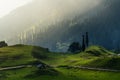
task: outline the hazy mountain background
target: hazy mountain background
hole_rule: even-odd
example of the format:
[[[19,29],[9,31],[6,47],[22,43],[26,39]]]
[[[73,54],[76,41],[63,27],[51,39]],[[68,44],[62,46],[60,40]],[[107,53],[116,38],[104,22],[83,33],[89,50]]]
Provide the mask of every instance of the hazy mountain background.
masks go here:
[[[120,2],[119,0],[67,0],[63,1],[59,0],[34,0],[33,2],[19,8],[18,8],[12,12],[8,15],[0,19],[0,26],[5,26],[3,27],[0,33],[1,34],[0,39],[2,40],[6,39],[9,44],[16,44],[20,43],[36,45],[47,47],[54,51],[66,51],[66,48],[67,50],[69,44],[74,41],[78,41],[81,42],[81,35],[85,33],[87,31],[89,32],[90,40],[90,44],[100,45],[105,47],[109,49],[114,49],[118,47],[119,45],[120,37],[119,39],[120,29],[120,15],[119,17],[120,11],[119,9],[120,5],[119,6]]]

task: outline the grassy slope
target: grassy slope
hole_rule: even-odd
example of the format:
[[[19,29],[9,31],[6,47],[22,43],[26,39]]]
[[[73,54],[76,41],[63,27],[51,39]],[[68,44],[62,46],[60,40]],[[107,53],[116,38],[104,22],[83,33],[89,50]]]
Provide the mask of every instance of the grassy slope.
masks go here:
[[[77,54],[73,54],[57,53],[49,52],[48,50],[43,48],[34,46],[20,45],[17,45],[8,47],[2,48],[0,48],[0,66],[10,66],[15,65],[26,64],[34,61],[39,60],[47,64],[52,65],[60,66],[61,65],[69,65],[73,66],[78,65],[83,65],[87,64],[91,62],[93,65],[92,61],[93,62],[97,60],[104,60],[103,58],[106,57],[105,60],[106,60],[107,57],[112,54],[112,53],[100,47],[93,46],[89,48],[84,52]],[[99,56],[95,56],[97,53],[101,55]]]
[[[107,72],[95,71],[84,70],[76,69],[70,69],[60,68],[56,68],[56,70],[60,73],[58,74],[52,73],[55,75],[47,74],[42,75],[38,74],[35,74],[35,73],[37,69],[38,68],[32,67],[34,68],[27,68],[16,70],[10,71],[0,72],[0,73],[4,73],[2,75],[4,76],[0,77],[0,80],[119,80],[120,77],[120,73]]]
[[[25,64],[31,61],[35,60],[31,54],[33,47],[31,46],[15,45],[17,46],[13,46],[2,48],[0,48],[0,66],[10,66],[22,64]]]
[[[72,54],[56,53],[52,53],[43,48],[34,46],[16,45],[17,46],[13,46],[2,48],[0,48],[0,66],[10,66],[17,65],[26,64],[39,60],[45,63],[46,64],[56,66],[66,65],[70,66],[74,66],[78,65],[83,66],[102,67],[115,69],[119,69],[120,67],[120,58],[115,56],[110,55],[114,53],[111,52],[106,50],[106,49],[99,47],[93,46],[89,48],[84,52],[76,54]],[[56,68],[52,70],[46,69],[41,71],[36,68],[37,67],[33,67],[31,68],[27,68],[18,70],[8,71],[4,71],[0,72],[0,80],[21,80],[49,80],[88,80],[118,80],[120,73],[105,72],[93,71],[84,70],[74,69]],[[32,78],[30,77],[31,75],[32,77]],[[109,63],[110,61],[111,63]],[[111,65],[112,64],[112,67]],[[38,72],[39,71],[41,72]]]

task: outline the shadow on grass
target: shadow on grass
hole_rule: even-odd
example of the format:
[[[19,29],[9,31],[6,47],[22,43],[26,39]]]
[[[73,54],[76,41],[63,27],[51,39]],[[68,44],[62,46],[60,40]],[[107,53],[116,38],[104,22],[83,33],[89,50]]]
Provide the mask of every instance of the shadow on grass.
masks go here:
[[[30,79],[42,76],[56,76],[60,74],[58,71],[52,68],[48,68],[44,69],[39,69],[35,71],[29,75],[25,76],[26,79]]]

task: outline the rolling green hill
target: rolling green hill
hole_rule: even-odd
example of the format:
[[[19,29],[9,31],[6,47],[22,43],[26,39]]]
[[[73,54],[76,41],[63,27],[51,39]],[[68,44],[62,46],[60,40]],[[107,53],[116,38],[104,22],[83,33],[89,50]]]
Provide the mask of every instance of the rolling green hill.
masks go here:
[[[13,66],[17,65],[26,64],[28,63],[36,60],[36,58],[34,58],[32,54],[35,49],[36,49],[38,48],[34,46],[20,45],[14,45],[16,46],[12,46],[1,48],[0,49],[0,66],[4,66],[2,67],[7,66]],[[39,46],[40,51],[45,51],[45,49],[40,47]]]
[[[97,71],[87,70],[83,70],[78,68],[74,68],[75,66],[86,67],[96,68],[111,69],[120,70],[120,57],[116,55],[115,54],[115,53],[109,51],[104,48],[97,46],[92,46],[88,48],[83,52],[75,54],[65,53],[61,53],[51,52],[46,48],[39,47],[35,46],[25,45],[13,45],[15,46],[3,47],[5,48],[0,48],[0,67],[4,67],[22,65],[32,65],[29,67],[25,67],[20,69],[8,70],[4,71],[0,71],[0,80],[40,80],[40,79],[43,80],[107,80],[105,79],[112,80],[118,80],[120,75],[120,73],[111,72]],[[43,68],[38,68],[37,65],[36,65],[32,63],[37,63],[35,62],[39,62],[38,64],[42,63],[43,64],[48,66]],[[108,76],[113,75],[110,77]],[[67,67],[62,67],[65,66]],[[74,67],[69,67],[72,66]]]

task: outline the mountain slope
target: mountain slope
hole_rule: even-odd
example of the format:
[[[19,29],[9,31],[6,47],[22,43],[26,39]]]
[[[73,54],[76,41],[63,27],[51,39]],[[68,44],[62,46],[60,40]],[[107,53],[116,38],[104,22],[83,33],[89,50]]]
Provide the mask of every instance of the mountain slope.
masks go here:
[[[9,44],[19,43],[30,44],[38,45],[44,47],[48,47],[50,50],[55,51],[66,51],[70,43],[74,41],[77,41],[81,43],[81,35],[83,35],[86,31],[89,32],[90,40],[90,44],[99,45],[101,45],[109,49],[116,49],[119,45],[120,38],[119,37],[120,29],[119,25],[120,21],[119,14],[120,13],[119,8],[120,7],[119,5],[120,1],[118,0],[105,0],[100,3],[101,4],[95,5],[90,9],[80,14],[81,8],[71,4],[72,5],[68,5],[67,4],[67,8],[64,14],[62,9],[57,6],[58,2],[57,0],[54,4],[53,6],[51,1],[48,6],[47,3],[46,5],[47,0],[43,2],[44,8],[50,6],[50,9],[45,9],[49,12],[44,11],[44,9],[39,3],[43,3],[41,1],[36,0],[36,1],[21,8],[17,10],[12,12],[11,14],[0,20],[0,24],[4,24],[4,25],[5,28],[1,31],[5,31],[5,29],[9,26],[12,28],[11,33],[7,33],[9,32],[7,30],[5,35],[4,32],[2,32],[0,33],[4,36],[8,35],[6,36],[10,37],[6,40],[10,43]],[[67,12],[67,10],[69,7],[73,7],[72,10],[71,10]],[[18,27],[22,27],[18,30],[17,29]],[[61,7],[66,7],[66,6],[62,5]],[[77,5],[78,5],[76,2],[74,3]],[[56,7],[58,8],[56,12]],[[77,9],[75,12],[74,9]],[[2,39],[4,38],[1,35]],[[0,25],[0,26],[4,26],[3,25]],[[16,31],[15,32],[15,33],[12,32]],[[15,23],[14,21],[15,19]]]

